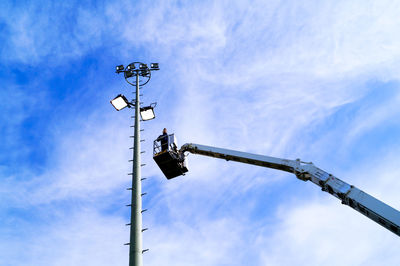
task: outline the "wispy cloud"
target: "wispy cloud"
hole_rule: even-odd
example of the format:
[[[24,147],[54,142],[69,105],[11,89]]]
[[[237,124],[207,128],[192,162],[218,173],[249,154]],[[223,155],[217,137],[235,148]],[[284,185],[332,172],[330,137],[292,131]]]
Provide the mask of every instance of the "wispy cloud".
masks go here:
[[[122,243],[129,242],[126,237],[128,230],[120,225],[124,223],[121,218],[103,215],[96,210],[84,208],[79,209],[81,210],[71,213],[67,213],[61,210],[52,210],[58,214],[49,215],[55,220],[49,220],[45,219],[40,223],[35,224],[17,220],[14,221],[13,226],[19,228],[19,234],[1,229],[3,240],[0,244],[0,251],[2,255],[0,261],[2,265],[99,265],[122,264],[127,263],[127,258],[125,255],[127,248]]]
[[[127,262],[127,250],[120,246],[126,241],[127,232],[123,227],[129,212],[120,208],[129,196],[123,189],[129,185],[129,133],[127,113],[110,114],[102,107],[76,112],[85,103],[77,96],[90,94],[100,98],[100,93],[118,94],[115,83],[104,78],[105,70],[98,65],[110,64],[125,60],[159,60],[162,71],[157,72],[144,92],[144,101],[158,100],[157,120],[144,124],[146,141],[143,147],[150,152],[152,139],[164,127],[177,134],[179,143],[195,142],[286,158],[311,160],[322,168],[397,207],[397,156],[400,146],[395,134],[399,134],[398,114],[399,44],[397,15],[400,8],[396,2],[331,2],[283,3],[279,1],[223,2],[202,1],[189,4],[166,0],[158,3],[121,1],[88,6],[75,4],[5,7],[1,16],[10,35],[1,54],[4,64],[19,63],[39,67],[49,61],[55,66],[64,64],[69,72],[76,64],[88,64],[90,69],[84,74],[97,82],[72,83],[77,90],[65,98],[74,108],[58,108],[60,120],[54,119],[45,140],[54,144],[42,172],[13,171],[26,177],[23,181],[13,176],[4,177],[1,192],[5,201],[2,205],[8,226],[16,216],[20,224],[33,232],[18,233],[14,228],[6,232],[14,253],[5,257],[18,266],[16,254],[25,247],[20,242],[25,233],[35,246],[24,257],[27,264],[37,265],[43,257],[46,265],[106,265]],[[143,187],[150,192],[144,203],[149,209],[143,220],[151,229],[144,234],[146,249],[145,262],[149,265],[336,265],[394,264],[399,260],[397,237],[310,184],[296,180],[294,176],[271,170],[189,155],[189,173],[184,177],[166,182],[148,154],[143,158],[147,165],[143,172],[150,180]],[[25,196],[29,195],[29,206],[38,213],[34,217],[47,225],[35,233],[36,220],[14,212],[25,211]],[[53,242],[61,243],[62,250],[52,253],[49,248]],[[6,254],[9,247],[0,241],[1,253]],[[96,55],[95,63],[86,61],[92,53]],[[11,104],[1,116],[6,117],[11,112]],[[20,92],[24,101],[29,101],[29,94]],[[21,124],[22,118],[14,120],[16,128]],[[9,133],[8,141],[19,141]],[[391,138],[391,146],[381,138]],[[46,212],[57,214],[47,217]]]

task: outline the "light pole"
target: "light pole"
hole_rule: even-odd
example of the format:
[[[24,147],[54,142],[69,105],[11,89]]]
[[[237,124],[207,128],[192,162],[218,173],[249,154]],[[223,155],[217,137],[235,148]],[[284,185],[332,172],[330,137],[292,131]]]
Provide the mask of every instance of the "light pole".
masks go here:
[[[135,107],[134,126],[134,140],[132,166],[132,187],[127,189],[131,190],[131,204],[128,204],[131,208],[130,229],[130,242],[126,244],[129,245],[129,266],[143,266],[142,255],[146,250],[142,250],[142,233],[145,229],[142,228],[142,200],[141,198],[143,195],[141,191],[141,167],[140,156],[141,152],[140,145],[140,115],[143,121],[149,120],[155,118],[154,111],[155,104],[141,108],[140,105],[140,87],[148,83],[151,77],[151,71],[159,70],[158,63],[151,63],[150,69],[146,64],[139,62],[133,62],[126,67],[125,69],[123,65],[116,66],[116,73],[124,73],[125,80],[131,85],[136,87],[135,95],[136,96],[134,100],[130,101],[123,95],[119,95],[112,100],[111,103],[115,108],[118,111],[126,107],[131,108]]]

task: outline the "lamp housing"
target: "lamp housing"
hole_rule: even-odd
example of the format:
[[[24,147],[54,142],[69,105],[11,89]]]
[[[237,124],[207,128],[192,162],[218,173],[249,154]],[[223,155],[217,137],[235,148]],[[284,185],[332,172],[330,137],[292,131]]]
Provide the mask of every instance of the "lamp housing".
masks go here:
[[[150,72],[148,69],[143,69],[145,70],[141,70],[140,74],[142,75],[140,76],[145,76],[151,73]]]
[[[131,70],[125,72],[125,77],[128,78],[132,77],[134,74]]]
[[[120,65],[116,66],[116,72],[118,73],[123,71],[124,70],[124,66],[123,65]]]
[[[159,70],[159,64],[157,63],[151,63],[150,65],[152,70]]]
[[[132,105],[127,99],[124,95],[120,94],[119,94],[112,100],[110,102],[117,111],[119,111],[125,108],[126,107],[130,107],[130,105]]]
[[[144,107],[141,107],[140,110],[140,114],[143,121],[145,121],[150,120],[155,118],[155,115],[153,106],[148,106]]]

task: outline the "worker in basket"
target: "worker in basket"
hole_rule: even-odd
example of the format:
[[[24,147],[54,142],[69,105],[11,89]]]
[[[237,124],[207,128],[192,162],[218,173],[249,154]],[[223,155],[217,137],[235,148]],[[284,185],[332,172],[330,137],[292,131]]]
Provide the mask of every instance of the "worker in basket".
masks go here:
[[[168,129],[164,128],[162,133],[164,133],[158,137],[157,140],[161,142],[161,150],[164,151],[168,149],[168,135],[167,130]]]

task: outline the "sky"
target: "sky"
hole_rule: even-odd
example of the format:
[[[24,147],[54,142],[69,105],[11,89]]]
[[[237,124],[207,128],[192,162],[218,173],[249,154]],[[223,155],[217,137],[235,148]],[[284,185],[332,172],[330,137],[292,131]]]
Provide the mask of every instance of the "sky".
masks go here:
[[[194,155],[188,156],[189,173],[168,181],[152,159],[152,143],[165,127],[178,138],[178,144],[195,143],[290,159],[300,158],[307,161],[400,210],[400,138],[400,3],[396,1],[243,1],[5,1],[0,3],[0,224],[0,265],[127,265],[129,234],[129,207],[130,166],[132,139],[132,111],[125,109],[117,113],[108,101],[121,93],[132,99],[132,87],[115,73],[115,66],[136,61],[160,63],[160,71],[154,72],[150,81],[142,90],[144,105],[157,101],[156,119],[142,123],[143,151],[143,191],[148,193],[143,199],[143,225],[150,229],[143,233],[144,265],[398,265],[400,244],[399,237],[345,205],[310,182],[300,181],[293,175],[275,170]]]

